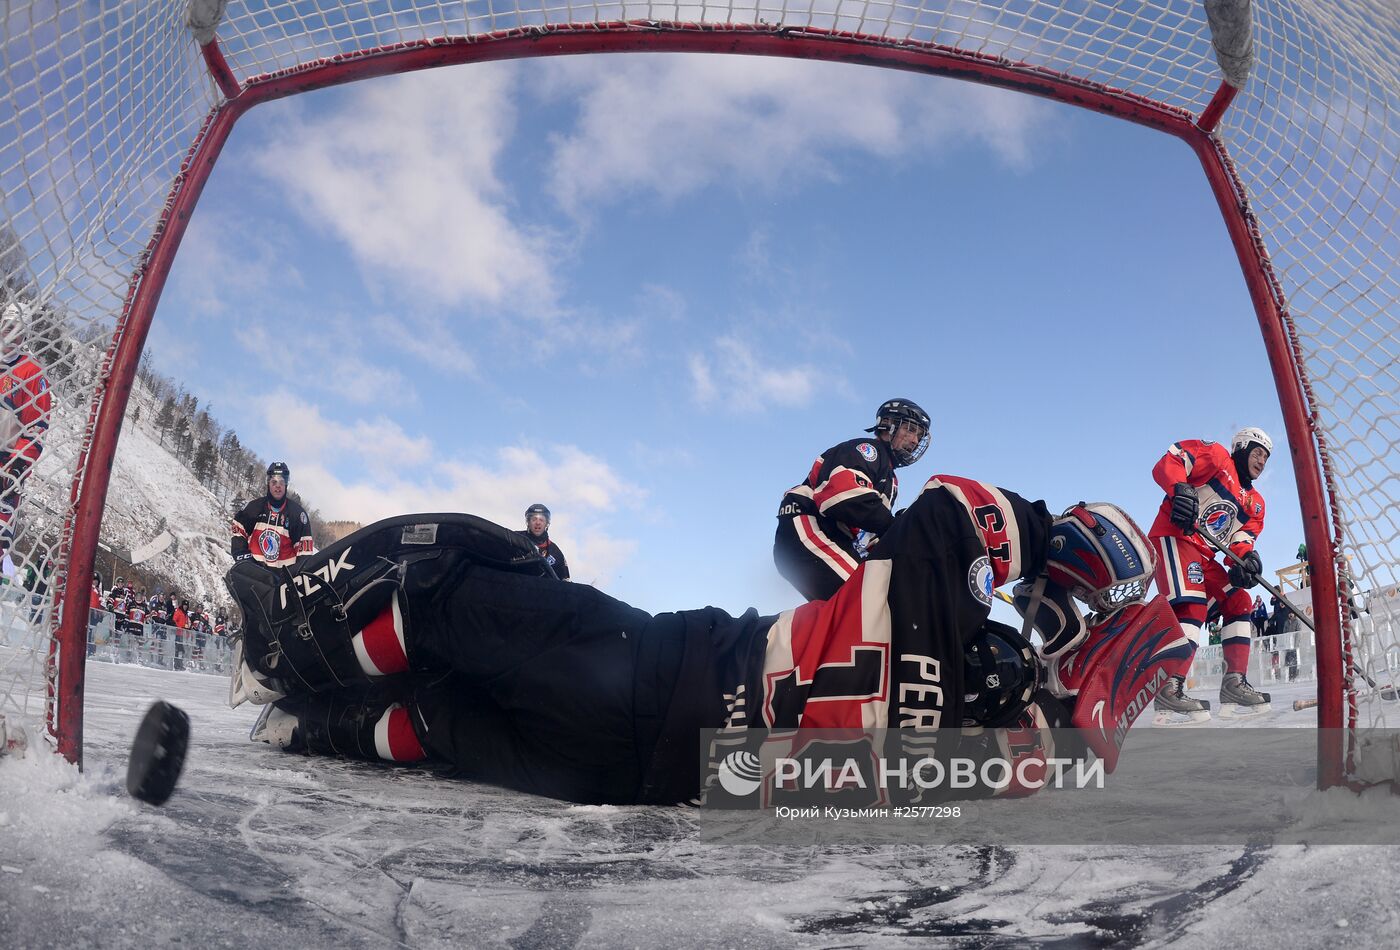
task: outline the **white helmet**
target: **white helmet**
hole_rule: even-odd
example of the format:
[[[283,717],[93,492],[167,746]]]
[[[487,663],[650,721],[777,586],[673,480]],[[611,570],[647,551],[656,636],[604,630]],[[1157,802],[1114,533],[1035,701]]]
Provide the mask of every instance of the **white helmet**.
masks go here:
[[[9,356],[17,349],[24,333],[27,311],[19,302],[12,302],[5,305],[0,312],[0,344],[3,348],[4,355]]]
[[[1258,427],[1246,427],[1237,432],[1233,437],[1231,445],[1232,454],[1254,443],[1261,445],[1271,456],[1273,451],[1273,444],[1270,436]]]

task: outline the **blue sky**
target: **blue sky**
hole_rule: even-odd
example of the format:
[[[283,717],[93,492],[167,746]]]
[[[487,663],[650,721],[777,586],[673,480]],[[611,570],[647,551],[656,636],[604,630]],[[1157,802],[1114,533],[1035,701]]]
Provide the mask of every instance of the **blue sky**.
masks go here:
[[[1269,570],[1289,562],[1302,536],[1295,488],[1273,383],[1239,268],[1197,160],[1185,145],[1148,129],[999,90],[857,66],[718,56],[626,55],[472,65],[358,84],[259,106],[241,120],[197,209],[148,343],[159,368],[182,380],[263,457],[288,460],[296,489],[327,517],[366,521],[408,511],[467,510],[519,528],[527,504],[545,502],[576,577],[651,611],[710,605],[776,611],[798,601],[770,563],[777,502],[824,448],[860,433],[884,398],[912,397],[933,416],[929,454],[901,475],[903,505],[938,471],[983,478],[1062,508],[1080,499],[1115,501],[1147,527],[1161,498],[1149,469],[1176,438],[1226,438],[1245,424],[1273,433],[1277,451],[1259,485],[1270,507],[1260,551]]]

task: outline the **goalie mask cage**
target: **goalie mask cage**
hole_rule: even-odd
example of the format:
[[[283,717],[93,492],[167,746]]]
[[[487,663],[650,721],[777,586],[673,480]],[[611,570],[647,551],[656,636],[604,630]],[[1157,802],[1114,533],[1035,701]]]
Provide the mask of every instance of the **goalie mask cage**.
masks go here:
[[[25,348],[48,372],[54,402],[40,460],[23,484],[12,520],[16,563],[55,567],[45,594],[9,598],[0,631],[0,711],[40,721],[61,754],[80,762],[89,582],[119,429],[156,302],[192,209],[236,119],[259,102],[361,78],[471,61],[591,52],[666,51],[743,53],[862,63],[994,84],[1115,115],[1181,138],[1197,153],[1242,266],[1280,399],[1311,553],[1313,610],[1318,627],[1320,783],[1359,786],[1375,780],[1364,754],[1374,730],[1400,722],[1400,703],[1386,700],[1355,672],[1390,681],[1400,656],[1400,449],[1397,360],[1400,349],[1400,12],[1390,0],[1059,0],[850,0],[539,3],[523,0],[260,0],[155,0],[85,3],[36,0],[5,5],[0,81],[0,256],[4,301],[22,305]],[[1352,596],[1364,598],[1369,611],[1345,609]],[[6,487],[17,481],[7,452]]]

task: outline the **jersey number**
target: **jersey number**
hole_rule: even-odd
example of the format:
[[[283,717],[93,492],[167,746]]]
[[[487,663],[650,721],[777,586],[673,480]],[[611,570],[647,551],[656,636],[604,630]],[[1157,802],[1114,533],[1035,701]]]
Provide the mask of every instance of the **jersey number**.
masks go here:
[[[847,701],[857,703],[879,698],[883,695],[887,648],[881,645],[852,646],[850,660],[844,663],[828,662],[820,665],[810,679],[803,680],[798,669],[791,670],[777,678],[769,678],[767,706],[772,729],[797,729],[807,705],[814,702]],[[856,721],[852,726],[861,726]]]

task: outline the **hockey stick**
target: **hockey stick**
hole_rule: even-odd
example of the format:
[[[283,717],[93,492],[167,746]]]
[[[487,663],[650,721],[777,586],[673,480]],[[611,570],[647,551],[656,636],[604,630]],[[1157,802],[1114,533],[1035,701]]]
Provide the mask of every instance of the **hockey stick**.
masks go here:
[[[1400,698],[1400,693],[1395,688],[1387,686],[1355,692],[1354,696],[1357,700],[1378,696],[1385,701],[1394,701]],[[1320,704],[1320,699],[1315,698],[1295,700],[1292,705],[1293,711],[1300,711],[1316,707]]]
[[[1316,627],[1312,620],[1306,616],[1289,602],[1280,590],[1261,577],[1256,581],[1283,606],[1287,608],[1294,616],[1315,633]],[[1237,566],[1246,567],[1242,559],[1204,530],[1196,532],[1203,538],[1216,550],[1225,555]],[[1374,681],[1369,684],[1375,686]]]
[[[1316,634],[1316,625],[1288,600],[1278,588],[1259,576],[1256,581],[1291,613]],[[1382,687],[1353,660],[1349,659],[1354,674],[1362,677],[1370,688],[1381,695],[1383,699],[1396,699],[1398,695],[1394,686]],[[1204,530],[1196,532],[1211,546],[1240,567],[1246,567],[1242,559]],[[1295,700],[1294,707],[1295,711],[1318,705],[1319,700]]]

